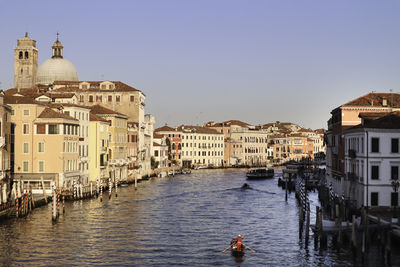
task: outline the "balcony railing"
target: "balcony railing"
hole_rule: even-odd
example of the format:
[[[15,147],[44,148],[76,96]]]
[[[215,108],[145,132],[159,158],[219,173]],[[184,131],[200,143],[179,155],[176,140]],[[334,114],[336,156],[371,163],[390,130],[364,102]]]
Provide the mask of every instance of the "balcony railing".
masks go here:
[[[354,159],[355,157],[356,159],[356,151],[352,149],[349,149],[348,152],[349,157]]]

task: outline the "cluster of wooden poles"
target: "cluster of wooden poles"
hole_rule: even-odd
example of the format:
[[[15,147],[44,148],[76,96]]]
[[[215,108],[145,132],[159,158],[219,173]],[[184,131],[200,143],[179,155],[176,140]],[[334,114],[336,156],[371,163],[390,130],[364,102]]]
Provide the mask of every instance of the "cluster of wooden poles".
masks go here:
[[[301,178],[298,178],[296,182],[297,183],[296,188],[296,196],[299,201],[299,239],[302,240],[303,236],[303,232],[305,232],[305,244],[307,248],[309,242],[310,218],[310,204],[309,200],[305,181]],[[304,228],[305,225],[305,230]]]
[[[370,245],[373,241],[377,246],[385,264],[390,264],[391,256],[391,242],[392,228],[391,219],[387,223],[379,217],[376,218],[375,223],[370,223],[372,218],[368,214],[366,207],[361,207],[361,217],[358,222],[354,213],[345,205],[345,201],[341,201],[332,194],[332,188],[326,187],[321,189],[323,199],[319,199],[324,204],[328,211],[327,215],[334,223],[331,225],[323,225],[323,211],[321,207],[316,206],[316,220],[315,225],[311,228],[314,232],[314,244],[315,248],[326,249],[327,245],[328,236],[332,236],[332,241],[337,249],[343,248],[348,249],[350,248],[354,257],[360,256],[363,263],[367,258]],[[305,231],[308,232],[308,226]]]
[[[103,186],[103,179],[97,179],[96,187],[95,191],[91,182],[89,186],[82,186],[82,184],[79,184],[74,181],[73,183],[72,190],[57,189],[56,187],[53,187],[52,192],[52,221],[56,222],[61,212],[65,214],[65,200],[68,199],[75,201],[76,200],[80,200],[85,198],[89,198],[98,197],[102,202],[103,198],[103,191],[108,189],[108,198],[111,199],[112,195],[112,190],[114,186],[115,197],[119,196],[118,195],[118,179],[115,179],[115,182],[113,184],[111,177],[108,180],[108,186]],[[61,205],[62,200],[62,210],[60,213]]]
[[[16,217],[23,217],[30,213],[31,212],[34,206],[34,201],[32,195],[32,189],[28,189],[23,191],[22,193],[17,191],[16,195],[15,204]]]

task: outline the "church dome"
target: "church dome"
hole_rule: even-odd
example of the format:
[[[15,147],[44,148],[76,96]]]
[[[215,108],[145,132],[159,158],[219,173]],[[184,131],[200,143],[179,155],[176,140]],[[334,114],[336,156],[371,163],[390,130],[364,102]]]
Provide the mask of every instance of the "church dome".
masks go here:
[[[53,56],[49,59],[42,63],[37,72],[36,80],[36,84],[51,84],[55,81],[78,81],[78,75],[76,70],[72,63],[67,60],[63,58],[63,48],[62,44],[58,39],[58,32],[57,35],[57,40],[53,44],[52,48],[53,50]]]
[[[78,81],[78,75],[76,70],[72,63],[65,59],[57,57],[54,57],[49,59],[42,63],[37,72],[36,84],[51,84],[55,81]]]

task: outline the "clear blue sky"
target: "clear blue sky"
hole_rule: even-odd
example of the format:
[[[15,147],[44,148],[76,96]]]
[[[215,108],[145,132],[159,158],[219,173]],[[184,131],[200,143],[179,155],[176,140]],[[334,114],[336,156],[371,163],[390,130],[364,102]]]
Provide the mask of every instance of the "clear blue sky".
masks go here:
[[[305,127],[317,128],[325,127],[332,109],[369,91],[400,92],[400,1],[347,1],[309,1],[265,0],[259,1],[212,0],[80,1],[0,1],[0,87],[4,90],[13,86],[13,52],[17,38],[22,37],[26,31],[36,40],[39,50],[39,64],[51,57],[51,46],[58,30],[64,47],[64,57],[73,63],[81,80],[120,80],[143,91],[146,95],[146,112],[156,116],[157,125],[199,124],[212,120],[219,121],[238,119],[254,124],[266,123],[278,120],[295,122]]]

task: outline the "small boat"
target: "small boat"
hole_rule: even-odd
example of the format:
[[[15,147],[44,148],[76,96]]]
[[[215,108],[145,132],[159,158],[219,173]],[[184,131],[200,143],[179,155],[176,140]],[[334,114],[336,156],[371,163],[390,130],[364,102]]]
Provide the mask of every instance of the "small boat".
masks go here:
[[[247,178],[250,179],[260,179],[273,178],[274,176],[274,169],[272,168],[267,168],[269,169],[263,168],[253,168],[255,169],[250,169],[246,174]]]
[[[231,248],[231,252],[232,256],[236,257],[240,257],[244,256],[244,247],[240,250],[239,251],[234,243]]]

